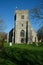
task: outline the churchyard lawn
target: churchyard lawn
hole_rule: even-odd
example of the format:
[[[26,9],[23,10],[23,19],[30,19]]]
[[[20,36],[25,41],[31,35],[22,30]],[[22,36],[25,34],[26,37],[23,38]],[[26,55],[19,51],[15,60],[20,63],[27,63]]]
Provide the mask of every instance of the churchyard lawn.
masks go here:
[[[8,45],[10,44],[5,42],[4,44],[4,48],[3,49],[0,53],[0,65],[43,65],[43,41],[41,44],[40,42],[38,46],[37,47],[34,43],[32,44],[14,44],[11,46]]]

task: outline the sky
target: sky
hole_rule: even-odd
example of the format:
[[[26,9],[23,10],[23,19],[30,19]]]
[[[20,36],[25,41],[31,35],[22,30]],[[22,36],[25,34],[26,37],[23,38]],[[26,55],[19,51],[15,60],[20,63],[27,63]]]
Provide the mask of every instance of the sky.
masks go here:
[[[1,18],[5,21],[6,25],[6,30],[4,31],[8,33],[14,26],[14,13],[16,9],[17,6],[17,10],[30,10],[35,7],[39,6],[41,2],[43,5],[43,0],[0,0],[0,18]],[[32,23],[33,20],[31,18],[30,21],[31,27],[35,28],[33,29],[37,31],[39,28],[37,25]],[[28,14],[29,14],[29,13],[28,12]]]

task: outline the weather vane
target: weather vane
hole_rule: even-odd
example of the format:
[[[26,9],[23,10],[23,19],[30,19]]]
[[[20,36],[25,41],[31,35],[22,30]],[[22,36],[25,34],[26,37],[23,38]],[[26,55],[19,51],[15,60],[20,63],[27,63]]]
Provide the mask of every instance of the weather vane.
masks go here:
[[[18,7],[16,5],[16,11]]]

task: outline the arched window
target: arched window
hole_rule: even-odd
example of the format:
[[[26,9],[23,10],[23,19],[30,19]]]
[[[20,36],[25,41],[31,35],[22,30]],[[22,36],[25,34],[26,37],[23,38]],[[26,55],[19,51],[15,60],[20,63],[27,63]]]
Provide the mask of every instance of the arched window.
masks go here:
[[[24,19],[24,15],[23,16],[22,14],[21,19]]]
[[[26,36],[25,35],[25,31],[23,30],[21,30],[20,35],[22,37]]]
[[[36,36],[35,38],[35,43],[36,41]]]

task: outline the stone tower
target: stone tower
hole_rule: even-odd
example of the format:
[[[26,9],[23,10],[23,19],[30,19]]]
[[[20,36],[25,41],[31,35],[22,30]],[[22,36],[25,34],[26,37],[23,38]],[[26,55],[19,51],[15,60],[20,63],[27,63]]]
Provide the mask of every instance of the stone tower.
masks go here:
[[[30,27],[30,23],[28,17],[28,10],[16,10],[15,13],[15,17],[14,15],[15,20],[14,27],[14,42],[17,43],[27,43],[31,42],[31,39],[30,30],[31,32]]]

